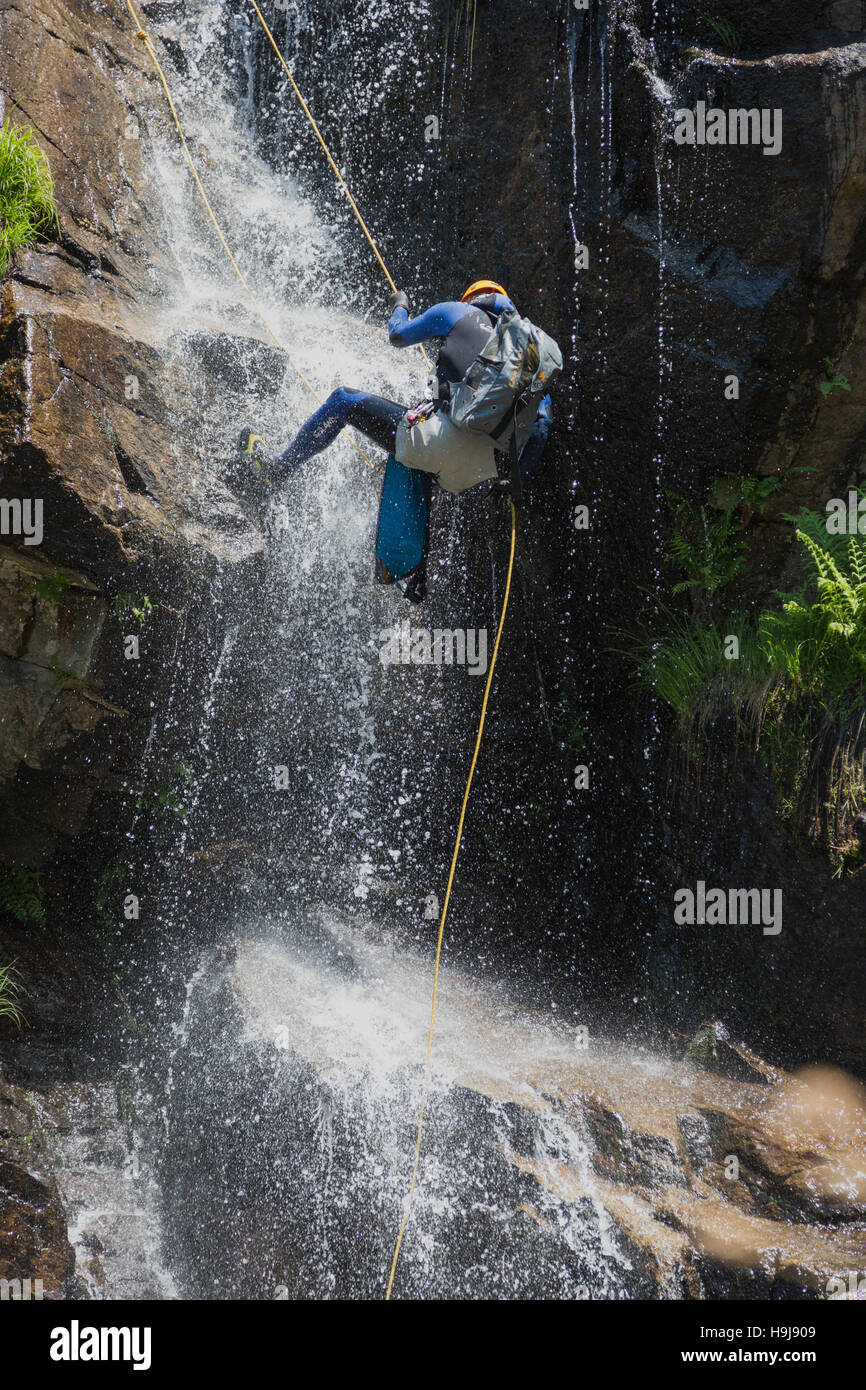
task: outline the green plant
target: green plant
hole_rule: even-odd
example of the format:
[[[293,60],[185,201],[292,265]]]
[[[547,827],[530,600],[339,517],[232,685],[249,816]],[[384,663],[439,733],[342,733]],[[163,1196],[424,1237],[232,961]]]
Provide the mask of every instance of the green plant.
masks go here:
[[[118,902],[128,870],[123,862],[117,860],[104,867],[99,874],[92,902],[93,909],[92,930],[108,962],[125,975],[129,973],[131,963],[128,943],[119,917]],[[120,976],[116,973],[112,975],[115,985],[119,983]]]
[[[6,274],[11,258],[17,251],[41,238],[49,237],[60,226],[50,169],[47,159],[30,128],[16,125],[6,116],[0,129],[0,276]]]
[[[717,478],[712,486],[711,495],[714,505],[723,510],[733,510],[740,508],[747,512],[756,511],[763,516],[770,497],[781,489],[782,483],[780,475],[772,475],[761,478],[750,475],[743,476],[732,474]],[[789,472],[805,471],[797,469]]]
[[[83,685],[82,679],[67,669],[60,666],[56,663],[53,663],[51,669],[53,674],[55,690],[58,694],[70,687],[81,689]]]
[[[128,592],[121,592],[116,595],[113,606],[116,617],[121,621],[129,614],[138,620],[140,626],[143,627],[147,619],[152,613],[155,607],[147,595],[138,595]]]
[[[112,900],[116,890],[125,879],[125,868],[121,863],[117,862],[106,867],[100,875],[94,897],[94,909],[97,922],[103,932],[109,932],[115,928],[115,914],[111,907]]]
[[[139,803],[140,807],[146,810],[156,818],[161,818],[170,814],[183,821],[188,818],[189,809],[182,798],[183,788],[192,786],[195,781],[195,775],[190,767],[182,760],[177,760],[167,777],[157,783],[151,792],[142,796]]]
[[[0,1018],[9,1018],[19,1029],[26,1026],[27,1021],[20,1005],[17,1001],[19,996],[26,992],[23,986],[19,981],[14,961],[7,965],[0,965]]]
[[[584,716],[574,711],[568,698],[562,697],[554,724],[554,732],[561,750],[576,755],[580,754],[586,746],[588,735]]]
[[[846,376],[839,374],[831,358],[825,357],[824,362],[826,378],[819,383],[819,389],[825,399],[838,389],[848,392],[852,391],[851,385]]]
[[[666,611],[667,627],[663,635],[639,638],[632,648],[639,684],[652,691],[672,709],[683,732],[688,730],[690,738],[719,713],[731,709],[757,711],[763,707],[773,679],[753,625],[746,617],[706,623]]]
[[[702,11],[698,11],[698,17],[708,24],[718,38],[733,52],[738,51],[742,44],[742,36],[740,32],[730,21],[712,16]]]
[[[0,911],[5,911],[23,923],[33,921],[43,924],[45,920],[44,890],[40,873],[15,865],[0,866]]]
[[[805,509],[793,518],[809,573],[800,593],[782,596],[781,610],[763,614],[761,621],[762,642],[770,667],[793,685],[842,718],[861,700],[866,683],[866,535],[829,535],[824,515]]]
[[[784,474],[764,477],[731,474],[717,478],[711,487],[709,505],[700,505],[671,490],[665,494],[674,505],[677,527],[669,543],[666,559],[683,570],[686,577],[672,588],[675,594],[690,590],[700,590],[711,597],[746,570],[748,545],[744,530],[754,513],[763,516],[770,498],[782,489],[783,480],[796,474],[815,470],[799,467],[787,470]]]
[[[668,614],[664,633],[639,637],[632,648],[638,682],[667,703],[676,717],[681,741],[691,762],[699,758],[706,727],[723,715],[732,718],[737,740],[761,749],[774,781],[779,808],[795,827],[822,841],[839,873],[857,871],[862,865],[862,854],[852,828],[866,797],[866,537],[829,535],[823,515],[806,509],[792,518],[807,575],[799,593],[779,596],[780,603],[753,618],[729,617],[710,622],[691,616]]]
[[[675,594],[694,588],[703,590],[711,595],[729,583],[745,570],[747,544],[735,519],[736,506],[728,506],[714,514],[709,507],[697,504],[672,492],[668,492],[669,499],[675,502],[675,512],[678,528],[671,537],[666,558],[683,570],[686,577],[674,586]]]
[[[74,581],[67,575],[59,571],[53,575],[40,579],[34,580],[30,587],[29,592],[36,594],[39,598],[47,602],[59,603],[67,589],[73,585]]]

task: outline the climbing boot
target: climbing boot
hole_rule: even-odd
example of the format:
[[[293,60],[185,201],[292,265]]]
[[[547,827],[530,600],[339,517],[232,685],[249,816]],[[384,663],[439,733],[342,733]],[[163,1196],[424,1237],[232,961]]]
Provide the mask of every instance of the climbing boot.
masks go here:
[[[259,471],[264,473],[270,461],[263,438],[248,426],[241,430],[237,441],[235,453],[236,462],[253,466]]]

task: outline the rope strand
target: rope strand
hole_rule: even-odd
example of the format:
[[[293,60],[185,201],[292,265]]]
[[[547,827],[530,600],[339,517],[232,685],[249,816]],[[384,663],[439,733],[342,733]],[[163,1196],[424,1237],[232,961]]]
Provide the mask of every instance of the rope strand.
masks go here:
[[[411,1210],[411,1205],[417,1182],[427,1097],[428,1093],[438,998],[439,973],[445,926],[460,847],[468,802],[484,731],[489,697],[501,638],[509,603],[516,542],[516,512],[514,504],[511,500],[511,543],[505,590],[501,612],[483,699],[479,726],[467,782],[464,793],[437,940],[430,1021],[411,1179],[392,1259],[385,1300],[390,1302],[399,1257]]]
[[[313,130],[375,256],[393,292],[397,293],[397,287],[381,255],[375,242],[315,120],[256,1],[250,0],[252,6]],[[432,365],[422,344],[417,345],[428,367]]]

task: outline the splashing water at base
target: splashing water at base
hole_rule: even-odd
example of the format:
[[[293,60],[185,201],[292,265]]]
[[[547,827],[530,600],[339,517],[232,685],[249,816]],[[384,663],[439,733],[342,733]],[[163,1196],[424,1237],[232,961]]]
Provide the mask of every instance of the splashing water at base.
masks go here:
[[[275,1297],[367,1297],[381,1297],[408,1177],[430,1003],[430,961],[406,945],[398,946],[377,931],[321,908],[238,937],[205,972],[193,990],[185,1051],[175,1059],[171,1133],[163,1167],[179,1178],[168,1185],[172,1254],[186,1296]],[[575,1035],[514,1006],[496,985],[478,984],[446,965],[441,976],[441,1006],[420,1177],[397,1287],[399,1297],[500,1297],[625,1297],[630,1265],[592,1188],[585,1136],[576,1117],[561,1112],[546,1088],[563,1085],[575,1059]],[[582,1202],[562,1204],[523,1165],[566,1167],[579,1178],[587,1194]],[[210,1206],[209,1234],[182,1219],[184,1210],[200,1209],[206,1193]],[[214,1237],[223,1207],[233,1233],[230,1252]],[[249,1224],[257,1233],[238,1260],[237,1243]],[[198,1119],[196,1135],[189,1134],[188,1106]],[[210,1155],[206,1178],[197,1155]]]

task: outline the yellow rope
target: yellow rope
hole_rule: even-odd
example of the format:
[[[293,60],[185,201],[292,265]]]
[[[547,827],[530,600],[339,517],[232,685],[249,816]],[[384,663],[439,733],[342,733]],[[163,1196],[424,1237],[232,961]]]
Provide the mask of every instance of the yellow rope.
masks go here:
[[[349,189],[293,76],[276,41],[255,0],[249,0],[307,118],[331,167],[392,290],[396,293],[397,287],[380,253]],[[431,364],[423,345],[419,344],[419,348],[429,368]]]
[[[482,742],[491,687],[510,596],[516,541],[516,513],[512,500],[510,553],[504,597],[484,693],[479,726],[461,808],[436,947],[430,1020],[411,1178],[391,1265],[385,1300],[390,1301],[399,1257],[411,1210],[411,1204],[417,1183],[437,1013],[439,975],[445,927],[463,832],[468,802]],[[255,298],[227,243],[213,211],[189,150],[163,71],[149,37],[143,30],[130,0],[125,0],[137,30],[136,36],[144,41],[159,76],[186,159],[211,222],[236,275],[270,336],[285,354],[297,375],[320,404],[321,399],[284,347]],[[353,198],[289,69],[255,0],[250,0],[253,7],[373,251],[393,291],[396,287]],[[372,462],[350,437],[351,444],[372,467]],[[421,345],[421,351],[429,365],[429,360]]]
[[[440,921],[436,948],[430,1021],[411,1179],[393,1255],[385,1300],[390,1301],[399,1256],[409,1218],[412,1199],[416,1187],[429,1082],[436,1016],[440,965],[445,925],[460,847],[468,801],[484,732],[489,695],[509,601],[516,542],[516,511],[512,500],[511,505],[511,544],[504,598],[484,694],[478,731],[462,804],[443,908]]]
[[[136,27],[136,37],[144,42],[156,69],[188,164],[205,208],[223,249],[239,281],[268,333],[278,347],[285,353],[290,365],[302,382],[318,403],[322,404],[321,398],[283,345],[260,306],[236,261],[219,225],[191,155],[163,70],[150,39],[142,27],[131,0],[124,0]],[[351,437],[347,436],[352,446],[371,468],[375,467],[372,461]]]
[[[440,965],[445,927],[468,802],[483,735],[491,685],[509,600],[516,540],[516,512],[511,502],[511,544],[505,594],[484,695],[480,721],[474,751],[463,799],[437,941],[430,1022],[411,1180],[392,1260],[385,1301],[390,1300],[400,1252],[408,1222],[413,1194],[416,1189],[434,1037]],[[392,290],[396,293],[396,285],[380,253],[349,189],[290,70],[256,1],[249,0],[313,130],[375,256]],[[419,345],[422,354],[429,367],[430,362],[423,347]]]

